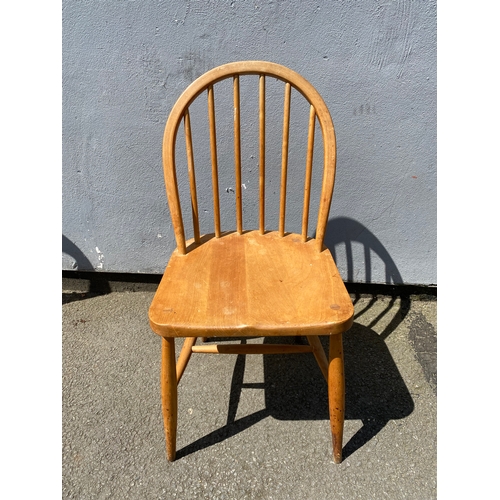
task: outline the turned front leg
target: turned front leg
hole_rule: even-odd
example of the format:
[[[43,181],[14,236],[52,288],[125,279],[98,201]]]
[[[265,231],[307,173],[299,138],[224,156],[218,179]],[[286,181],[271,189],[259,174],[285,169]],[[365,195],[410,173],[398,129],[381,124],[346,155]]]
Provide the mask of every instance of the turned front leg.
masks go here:
[[[168,461],[174,461],[176,453],[177,410],[177,383],[175,353],[175,339],[162,337],[162,342],[161,388],[162,406],[166,443],[167,455]]]
[[[342,459],[342,448],[345,406],[345,393],[344,370],[342,339],[342,333],[329,336],[330,338],[328,376],[328,386],[329,408],[333,447],[333,458],[335,463],[341,463]]]

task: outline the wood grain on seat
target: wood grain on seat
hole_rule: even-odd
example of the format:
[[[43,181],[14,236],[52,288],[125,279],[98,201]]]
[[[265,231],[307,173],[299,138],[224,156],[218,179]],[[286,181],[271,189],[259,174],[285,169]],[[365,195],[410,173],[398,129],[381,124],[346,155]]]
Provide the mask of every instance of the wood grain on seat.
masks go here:
[[[352,322],[353,306],[328,249],[318,252],[312,239],[303,243],[299,234],[289,234],[281,238],[277,232],[269,232],[262,235],[256,230],[241,234],[235,232],[226,234],[219,238],[208,236],[202,237],[201,244],[190,243],[186,256],[174,251],[151,306],[149,316],[152,329],[161,336],[188,336],[295,335],[316,335],[333,334],[347,330]]]

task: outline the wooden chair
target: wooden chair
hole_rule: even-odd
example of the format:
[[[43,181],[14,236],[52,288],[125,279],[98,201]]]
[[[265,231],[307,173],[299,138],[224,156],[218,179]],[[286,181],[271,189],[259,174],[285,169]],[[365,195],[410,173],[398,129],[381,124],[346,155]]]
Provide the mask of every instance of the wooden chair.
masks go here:
[[[149,310],[151,329],[162,337],[161,393],[168,460],[174,461],[176,453],[177,405],[177,386],[192,353],[270,354],[281,353],[313,353],[327,382],[334,462],[341,463],[344,416],[344,378],[342,334],[352,326],[353,305],[330,253],[323,243],[334,185],[336,157],[334,128],[327,106],[312,85],[296,72],[275,63],[256,61],[242,61],[223,65],[207,72],[189,85],[176,102],[167,121],[163,145],[164,171],[167,195],[177,246],[170,259]],[[259,222],[256,230],[243,229],[240,105],[240,78],[247,75],[257,75],[258,87],[259,171]],[[222,232],[219,202],[219,180],[216,130],[214,85],[225,79],[232,79],[234,106],[234,133],[231,129],[229,140],[234,143],[234,162],[236,213],[236,231]],[[293,88],[305,97],[309,111],[302,230],[301,234],[285,233],[285,224],[291,95]],[[284,84],[284,108],[278,231],[267,231],[265,223],[265,174],[266,81],[269,77]],[[208,118],[214,215],[214,234],[200,235],[197,191],[189,106],[206,91],[208,100]],[[177,179],[175,155],[177,134],[182,121],[184,126],[194,239],[186,239]],[[315,236],[308,238],[308,225],[315,128],[316,119],[322,129],[323,163],[322,183]],[[251,336],[306,336],[309,344],[207,344],[195,345],[197,338],[208,339],[212,337],[238,338]],[[176,364],[174,340],[177,336],[186,338]],[[329,358],[324,352],[319,335],[330,335]]]

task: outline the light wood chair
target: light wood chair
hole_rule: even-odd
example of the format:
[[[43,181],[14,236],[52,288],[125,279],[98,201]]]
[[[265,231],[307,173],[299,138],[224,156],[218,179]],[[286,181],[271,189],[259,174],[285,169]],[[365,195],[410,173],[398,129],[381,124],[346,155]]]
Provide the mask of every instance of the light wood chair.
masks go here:
[[[174,461],[176,456],[177,386],[192,353],[244,354],[313,353],[327,382],[334,462],[341,463],[344,416],[344,376],[342,334],[352,326],[353,306],[330,252],[323,244],[335,179],[336,145],[333,123],[325,102],[311,84],[294,71],[275,63],[258,61],[242,61],[223,65],[207,72],[189,85],[174,105],[167,122],[163,141],[163,162],[167,195],[177,246],[170,259],[149,310],[151,329],[162,337],[161,394],[168,460]],[[243,229],[240,105],[240,78],[247,75],[257,75],[258,86],[259,170],[259,222],[256,230]],[[236,231],[222,232],[219,202],[219,184],[214,85],[225,79],[232,79],[234,99],[234,127],[229,138],[234,144],[234,162],[236,213]],[[302,229],[301,234],[285,233],[285,224],[291,95],[293,88],[307,100],[309,109]],[[284,94],[279,221],[277,231],[266,230],[265,209],[266,150],[265,139],[266,113],[266,80],[270,77],[283,83]],[[208,101],[208,118],[214,215],[214,234],[200,235],[197,193],[189,106],[206,91]],[[186,239],[177,179],[175,155],[177,135],[182,121],[184,128],[194,239]],[[323,173],[315,237],[308,237],[308,227],[315,128],[316,119],[320,125],[323,147]],[[251,336],[306,336],[309,344],[207,344],[195,345],[197,338],[208,339],[212,337],[238,338]],[[186,338],[176,364],[174,340],[177,336]],[[329,358],[324,351],[318,335],[330,335]]]

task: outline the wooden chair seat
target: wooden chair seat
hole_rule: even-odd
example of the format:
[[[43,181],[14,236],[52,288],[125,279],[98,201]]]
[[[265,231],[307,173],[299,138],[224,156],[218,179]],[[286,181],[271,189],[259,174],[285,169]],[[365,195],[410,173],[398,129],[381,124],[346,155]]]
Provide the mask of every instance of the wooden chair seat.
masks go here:
[[[352,323],[353,307],[330,253],[327,249],[317,253],[313,238],[303,243],[299,234],[289,234],[281,238],[277,232],[268,232],[262,235],[257,231],[248,231],[240,235],[235,232],[224,234],[219,238],[209,235],[202,237],[201,245],[189,241],[186,255],[180,255],[176,250],[172,255],[150,309],[150,323],[153,330],[161,336],[185,337],[214,336],[321,335],[338,333],[347,330]]]

